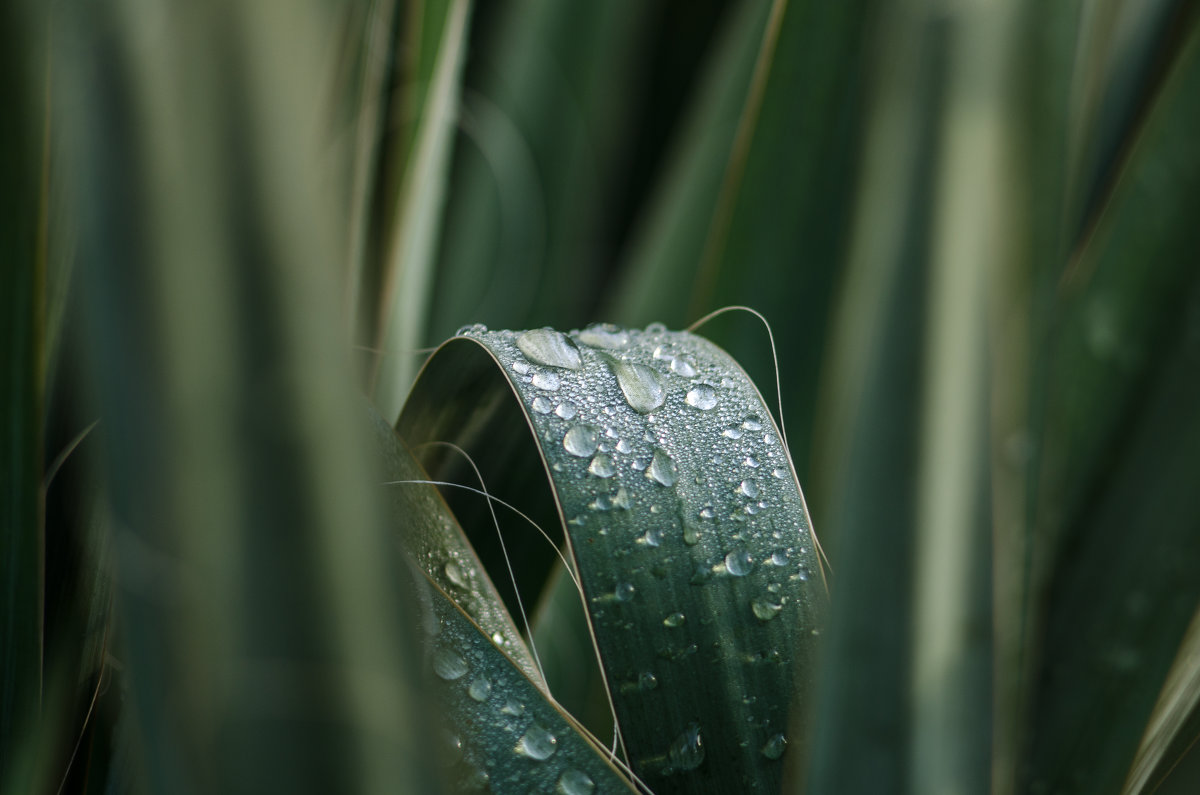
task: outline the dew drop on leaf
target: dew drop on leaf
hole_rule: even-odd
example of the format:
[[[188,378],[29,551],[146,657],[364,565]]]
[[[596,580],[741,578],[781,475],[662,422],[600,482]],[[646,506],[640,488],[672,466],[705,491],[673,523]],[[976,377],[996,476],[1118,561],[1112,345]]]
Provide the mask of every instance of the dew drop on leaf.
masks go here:
[[[596,427],[589,425],[577,425],[570,428],[566,433],[563,440],[564,449],[572,455],[579,457],[589,457],[596,451],[599,441],[599,433]]]
[[[676,483],[677,477],[677,468],[673,459],[661,448],[656,448],[649,465],[646,469],[646,477],[657,482],[663,486],[670,487]]]
[[[718,401],[716,392],[710,385],[704,384],[697,384],[690,389],[687,393],[685,399],[688,404],[696,408],[703,410],[710,410],[716,406]]]
[[[577,409],[575,405],[569,401],[563,401],[554,409],[554,413],[561,418],[568,420],[573,419],[577,414]]]
[[[553,409],[553,404],[549,399],[544,396],[538,396],[532,401],[532,410],[541,414],[549,414]]]
[[[756,415],[751,414],[745,418],[742,423],[742,427],[750,431],[754,431],[761,430],[763,426],[760,418]]]
[[[664,405],[666,392],[662,379],[657,371],[646,365],[625,362],[615,359],[609,359],[609,365],[628,404],[639,413],[646,414]]]
[[[627,330],[607,323],[600,323],[591,325],[579,333],[579,339],[585,344],[593,347],[609,349],[618,349],[626,347],[631,339]]]
[[[573,342],[561,332],[549,329],[537,329],[524,332],[516,341],[517,346],[526,357],[542,365],[566,369],[577,370],[582,367],[580,352]]]
[[[447,578],[452,584],[461,588],[468,588],[469,584],[463,571],[460,565],[456,561],[451,561],[445,564],[444,569]]]
[[[780,758],[786,749],[787,741],[783,733],[776,733],[769,738],[764,745],[761,750],[762,755],[768,759],[775,760]]]
[[[673,741],[667,753],[672,766],[676,769],[682,771],[687,771],[695,769],[700,766],[704,759],[704,747],[699,724],[694,722],[689,724],[688,728]]]
[[[551,371],[539,371],[533,375],[531,383],[536,387],[548,391],[554,391],[558,390],[561,384],[559,376]]]
[[[500,711],[511,716],[519,716],[523,714],[525,710],[525,705],[515,699],[508,698]]]
[[[591,795],[596,787],[591,778],[581,771],[573,769],[568,769],[559,777],[555,791],[561,795]]]
[[[674,612],[667,616],[663,621],[664,625],[671,628],[676,628],[683,625],[686,620],[686,616],[680,612]]]
[[[671,360],[670,370],[674,373],[685,378],[691,378],[697,375],[695,367],[686,359],[682,357],[677,357]]]
[[[452,650],[445,648],[439,648],[434,652],[432,662],[435,673],[441,678],[448,681],[457,680],[467,673],[469,667],[466,661]]]
[[[759,489],[757,483],[751,479],[746,479],[741,482],[738,487],[738,492],[746,497],[755,498],[759,495]]]
[[[778,615],[782,609],[781,605],[768,599],[754,599],[751,605],[754,615],[759,619],[763,621],[769,621]]]
[[[588,468],[589,473],[600,478],[607,478],[611,477],[615,474],[616,470],[611,457],[602,453],[593,458]]]
[[[490,694],[492,689],[492,685],[489,679],[483,676],[480,676],[473,680],[468,689],[468,693],[471,698],[478,702],[482,702],[486,701]]]
[[[749,573],[753,565],[753,559],[750,553],[745,550],[735,550],[728,553],[725,557],[725,566],[728,573],[734,576],[743,576]]]
[[[531,725],[524,735],[519,740],[515,748],[516,753],[537,761],[543,761],[551,757],[557,749],[557,740],[554,735],[537,723]]]
[[[658,680],[654,673],[647,671],[643,671],[638,678],[638,686],[641,691],[648,691],[657,688],[658,684]]]
[[[617,600],[623,602],[628,602],[633,598],[636,589],[631,583],[625,582],[617,583],[614,593]]]

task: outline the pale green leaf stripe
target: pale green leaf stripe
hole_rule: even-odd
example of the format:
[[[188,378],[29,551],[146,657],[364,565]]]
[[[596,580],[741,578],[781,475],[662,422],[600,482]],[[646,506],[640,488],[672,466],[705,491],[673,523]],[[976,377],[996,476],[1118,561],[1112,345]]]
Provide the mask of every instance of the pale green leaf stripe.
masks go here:
[[[414,390],[447,382],[446,369],[477,385],[472,398],[485,405],[515,390],[550,477],[586,598],[588,614],[633,769],[658,793],[708,788],[771,792],[779,789],[794,694],[806,691],[812,679],[811,661],[827,599],[807,514],[782,441],[758,392],[728,355],[702,338],[657,327],[642,331],[599,326],[572,333],[467,330],[468,340],[451,340],[430,362]],[[488,357],[470,356],[463,345],[483,345],[507,378],[490,380],[461,372],[466,366],[496,368]],[[429,425],[405,414],[399,424],[405,438]],[[477,425],[469,433],[482,441],[490,438],[486,427]]]

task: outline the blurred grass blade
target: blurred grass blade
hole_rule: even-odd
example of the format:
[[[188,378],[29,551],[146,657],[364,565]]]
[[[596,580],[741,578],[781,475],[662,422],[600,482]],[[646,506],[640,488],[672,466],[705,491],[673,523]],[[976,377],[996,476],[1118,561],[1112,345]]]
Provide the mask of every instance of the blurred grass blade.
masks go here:
[[[1200,164],[1189,130],[1198,123],[1195,97],[1200,89],[1200,38],[1194,30],[1179,65],[1163,89],[1121,181],[1081,259],[1076,278],[1064,286],[1059,302],[1059,326],[1047,353],[1053,374],[1047,386],[1037,520],[1039,565],[1048,573],[1044,660],[1034,687],[1036,710],[1030,717],[1032,758],[1029,782],[1081,792],[1117,791],[1124,783],[1147,721],[1200,597],[1194,572],[1200,564],[1195,528],[1200,513],[1189,477],[1200,465],[1195,406],[1198,399],[1195,324],[1200,288],[1190,254],[1200,248],[1200,235],[1187,209],[1197,202]],[[1097,572],[1110,571],[1113,544],[1123,547],[1117,587],[1097,588]],[[1131,526],[1137,528],[1136,543],[1128,544]]]
[[[437,791],[426,734],[409,716],[424,713],[411,576],[394,548],[356,402],[338,320],[333,270],[341,214],[322,202],[321,122],[312,90],[325,76],[327,4],[219,2],[150,14],[137,2],[72,7],[55,38],[63,69],[64,148],[82,235],[80,268],[90,326],[91,384],[100,405],[113,516],[113,544],[133,728],[150,790],[176,792]]]
[[[1008,11],[994,6],[971,6],[951,13],[938,4],[895,8],[884,26],[888,40],[879,67],[872,132],[868,139],[855,242],[835,339],[841,339],[827,396],[823,460],[830,461],[827,499],[833,509],[828,535],[838,580],[816,724],[819,728],[808,784],[813,792],[874,793],[885,780],[898,792],[985,792],[991,784],[992,698],[990,463],[988,434],[990,280],[1010,253],[1003,243],[1010,232],[1004,80],[1011,22]]]
[[[794,704],[806,705],[816,638],[823,624],[826,594],[807,514],[788,457],[759,393],[729,356],[699,336],[652,327],[644,332],[599,326],[566,335],[545,329],[523,333],[474,331],[443,346],[427,364],[397,427],[411,444],[445,431],[472,440],[469,451],[498,445],[512,426],[537,441],[536,454],[515,465],[512,454],[502,466],[547,471],[585,597],[587,613],[633,770],[657,793],[711,789],[775,791],[779,788]],[[449,407],[467,398],[481,411],[467,415],[446,408],[448,423],[432,424],[425,406]],[[497,401],[520,406],[516,416],[486,410]]]
[[[470,0],[441,0],[412,6],[416,66],[414,75],[417,85],[415,107],[402,109],[405,115],[415,115],[413,143],[392,166],[401,170],[394,208],[381,257],[382,272],[377,290],[371,292],[381,303],[375,348],[381,351],[374,380],[375,403],[385,416],[396,416],[417,368],[412,354],[422,346],[430,298],[454,126],[459,98],[461,66],[463,62]],[[384,211],[391,205],[385,198]]]
[[[605,751],[585,735],[578,723],[560,710],[534,682],[530,680],[444,592],[430,581],[428,588],[436,625],[428,662],[438,681],[436,691],[446,709],[446,722],[453,733],[446,741],[457,791],[488,791],[501,793],[554,792],[582,795],[593,792],[634,791],[632,786],[609,760]]]
[[[614,206],[630,175],[629,155],[640,132],[634,124],[639,70],[657,55],[646,47],[648,25],[659,10],[640,0],[611,0],[601,3],[564,3],[551,0],[491,4],[488,27],[480,27],[464,103],[463,122],[441,244],[438,283],[429,315],[428,339],[436,344],[470,321],[507,326],[573,323],[593,312],[600,296],[592,287],[600,283],[610,264],[611,253],[603,249]]]
[[[1198,736],[1200,712],[1200,609],[1193,616],[1149,721],[1122,791],[1131,795],[1144,792],[1153,792],[1180,759],[1188,752]]]
[[[623,284],[608,307],[616,322],[639,324],[654,320],[683,325],[718,307],[733,304],[751,306],[772,320],[777,339],[787,340],[781,376],[787,421],[801,479],[806,480],[816,398],[817,368],[826,345],[834,285],[845,260],[865,102],[871,38],[880,5],[872,0],[832,3],[809,0],[776,0],[763,20],[766,3],[738,4],[729,10],[739,15],[703,102],[683,140],[686,148],[665,181],[624,265]],[[704,331],[727,347],[757,380],[764,381],[774,373],[770,353],[756,324],[733,327],[721,320]],[[803,296],[803,311],[796,311],[797,296]]]
[[[44,32],[40,12],[18,1],[0,9],[0,107],[6,108],[0,126],[0,364],[0,514],[0,785],[8,786],[25,737],[41,706],[43,651],[43,544],[41,507],[42,443],[44,260],[42,216],[47,187],[43,181],[44,150],[42,145],[45,117],[42,92],[45,85]]]
[[[1093,63],[1089,76],[1093,84],[1090,106],[1083,109],[1076,121],[1080,161],[1075,179],[1079,192],[1072,239],[1073,248],[1084,245],[1112,193],[1163,86],[1200,18],[1200,6],[1190,0],[1147,0],[1147,2],[1110,4],[1104,9],[1110,17],[1100,41],[1091,41]]]

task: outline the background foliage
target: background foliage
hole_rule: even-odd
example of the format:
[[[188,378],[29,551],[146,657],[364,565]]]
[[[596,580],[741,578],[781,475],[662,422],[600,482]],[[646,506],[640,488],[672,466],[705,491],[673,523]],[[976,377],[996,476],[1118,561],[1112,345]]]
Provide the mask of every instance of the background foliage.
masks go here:
[[[786,788],[819,792],[1189,792],[1197,783],[1200,571],[1200,267],[1200,147],[1200,16],[1189,0],[1022,2],[550,2],[327,0],[174,4],[7,2],[0,11],[0,418],[0,787],[6,791],[429,790],[441,779],[428,729],[413,573],[393,551],[407,530],[381,493],[356,387],[394,419],[426,349],[469,322],[509,328],[578,327],[595,320],[680,327],[725,304],[749,304],[770,319],[778,344],[783,416],[814,524],[832,560],[832,613],[807,754],[790,754]],[[749,316],[731,314],[704,327],[766,389],[774,374],[764,332]]]

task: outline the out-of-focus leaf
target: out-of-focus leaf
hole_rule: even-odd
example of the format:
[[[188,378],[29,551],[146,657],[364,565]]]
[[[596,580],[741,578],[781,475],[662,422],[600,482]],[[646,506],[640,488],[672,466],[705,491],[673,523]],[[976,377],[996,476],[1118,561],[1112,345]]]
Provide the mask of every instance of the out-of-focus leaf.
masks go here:
[[[44,252],[40,244],[42,213],[46,187],[42,181],[43,147],[44,32],[31,23],[41,17],[24,3],[12,2],[0,9],[0,107],[5,108],[0,126],[0,446],[0,786],[21,785],[11,779],[27,734],[41,707],[43,651],[43,545],[40,494],[42,472],[43,318]]]
[[[510,432],[534,436],[537,452],[505,467],[544,470],[551,478],[560,521],[567,529],[567,549],[585,593],[587,612],[633,769],[655,792],[688,791],[697,787],[767,792],[779,789],[794,700],[803,704],[813,677],[812,660],[827,597],[807,515],[786,451],[758,392],[728,355],[701,338],[655,326],[643,331],[597,326],[567,335],[545,329],[523,333],[474,331],[445,345],[426,366],[414,389],[414,407],[442,406],[449,423],[430,423],[432,408],[402,413],[398,428],[413,445],[446,432],[470,451],[498,444]],[[500,401],[520,408],[515,416],[492,410]],[[477,412],[456,412],[455,402],[468,400]]]
[[[1198,283],[1191,258],[1200,245],[1199,233],[1187,210],[1200,196],[1200,157],[1187,130],[1197,125],[1196,92],[1200,90],[1200,42],[1194,32],[1181,61],[1163,89],[1118,189],[1059,299],[1059,322],[1047,353],[1049,371],[1038,487],[1036,563],[1046,572],[1045,645],[1030,716],[1032,760],[1028,782],[1079,792],[1117,791],[1124,782],[1145,725],[1200,596],[1192,573],[1200,563],[1196,529],[1200,511],[1186,473],[1199,467],[1195,422]],[[1112,549],[1132,537],[1136,539],[1120,557],[1117,580],[1102,579],[1113,568]]]
[[[322,201],[320,121],[311,88],[321,83],[329,27],[325,4],[222,2],[147,10],[141,3],[75,4],[55,32],[56,58],[61,59],[66,163],[81,232],[80,271],[89,319],[90,387],[97,395],[111,496],[117,608],[124,634],[119,654],[129,681],[128,713],[149,789],[173,792],[438,791],[428,734],[409,717],[425,713],[411,574],[398,555],[383,513],[382,477],[371,461],[338,321],[334,277],[340,213]]]
[[[708,84],[704,109],[693,116],[682,154],[626,262],[624,285],[610,305],[610,315],[619,322],[639,324],[654,320],[683,325],[720,306],[738,304],[754,307],[774,323],[776,338],[785,341],[780,377],[787,402],[784,409],[802,481],[808,471],[818,366],[825,349],[835,280],[844,261],[856,178],[871,38],[878,4],[870,0],[836,3],[776,0],[763,24],[764,3],[741,5],[713,81]],[[763,383],[773,372],[770,350],[757,323],[734,326],[724,322],[705,331],[721,342]],[[740,115],[731,127],[730,110]]]
[[[655,54],[648,51],[646,35],[655,5],[637,0],[611,0],[601,3],[563,3],[550,0],[527,0],[498,4],[469,71],[479,76],[465,98],[446,222],[442,233],[438,285],[429,314],[429,339],[439,343],[463,323],[476,322],[508,326],[577,323],[599,303],[597,288],[612,262],[603,245],[629,167],[625,157],[637,132],[630,100],[642,69],[648,67]]]
[[[825,461],[831,550],[836,576],[830,641],[824,658],[809,789],[816,792],[876,792],[883,781],[895,792],[985,792],[990,785],[992,736],[991,537],[988,413],[989,360],[988,287],[1011,252],[1005,245],[1011,202],[1005,162],[1009,133],[1003,87],[1012,21],[1007,10],[976,5],[949,11],[937,4],[916,4],[890,11],[877,78],[854,243],[831,359],[821,460]]]
[[[378,313],[366,313],[366,320],[374,332],[373,345],[383,353],[377,356],[373,390],[376,404],[385,416],[396,416],[417,368],[412,353],[422,346],[429,307],[451,148],[460,97],[460,81],[471,3],[467,0],[442,0],[409,5],[407,57],[413,62],[403,71],[405,101],[389,107],[384,123],[412,123],[406,145],[387,150],[377,166],[383,173],[376,212],[382,218],[377,251],[368,252],[367,268],[379,270],[364,281],[364,296],[358,302],[379,301]]]

